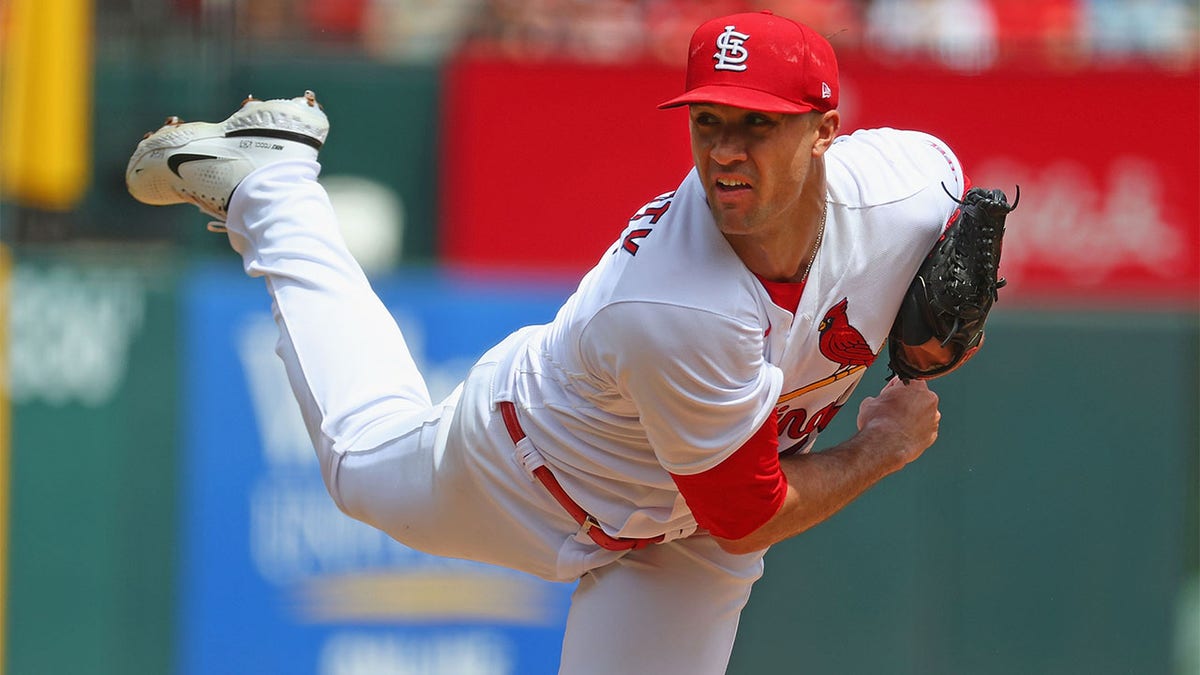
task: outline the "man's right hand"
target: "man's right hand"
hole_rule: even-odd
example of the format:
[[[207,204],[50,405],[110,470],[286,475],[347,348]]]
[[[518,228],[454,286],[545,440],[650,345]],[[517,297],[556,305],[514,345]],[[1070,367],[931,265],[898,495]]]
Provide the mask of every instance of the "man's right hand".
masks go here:
[[[892,378],[883,388],[877,397],[869,397],[862,402],[857,419],[860,435],[870,437],[872,445],[882,450],[895,453],[896,470],[915,460],[936,441],[941,416],[938,407],[938,396],[921,380],[911,380],[906,384],[899,378]]]

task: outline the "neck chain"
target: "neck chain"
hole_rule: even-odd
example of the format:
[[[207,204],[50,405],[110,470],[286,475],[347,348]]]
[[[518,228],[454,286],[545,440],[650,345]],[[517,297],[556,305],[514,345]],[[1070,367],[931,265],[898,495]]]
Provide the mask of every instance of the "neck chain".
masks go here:
[[[799,283],[805,283],[808,277],[816,258],[817,252],[822,242],[826,224],[828,205],[828,201],[825,201],[823,208],[821,221],[817,238],[813,247],[810,259],[807,265],[804,273]]]

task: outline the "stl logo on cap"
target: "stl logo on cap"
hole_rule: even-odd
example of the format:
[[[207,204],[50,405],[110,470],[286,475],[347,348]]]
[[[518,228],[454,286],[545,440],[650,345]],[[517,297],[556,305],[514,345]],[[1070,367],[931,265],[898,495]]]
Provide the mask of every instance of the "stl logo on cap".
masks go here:
[[[750,38],[748,34],[737,32],[734,25],[727,25],[724,32],[719,35],[716,40],[716,45],[719,51],[712,56],[717,60],[714,70],[744,71],[747,67],[745,63],[748,57],[748,52],[743,43]]]

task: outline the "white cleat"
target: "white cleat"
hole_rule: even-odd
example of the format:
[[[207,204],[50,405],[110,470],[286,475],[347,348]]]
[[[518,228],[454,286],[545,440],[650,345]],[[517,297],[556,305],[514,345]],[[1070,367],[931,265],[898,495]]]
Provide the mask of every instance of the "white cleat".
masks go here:
[[[315,160],[328,134],[329,124],[312,91],[306,91],[304,95],[293,99],[258,100],[249,96],[234,114],[221,123],[184,122],[177,117],[169,117],[161,128],[147,135],[138,145],[127,166],[126,183],[130,194],[140,202],[152,205],[191,203],[207,214],[224,223],[230,197],[243,178],[255,169],[283,160],[300,159]]]

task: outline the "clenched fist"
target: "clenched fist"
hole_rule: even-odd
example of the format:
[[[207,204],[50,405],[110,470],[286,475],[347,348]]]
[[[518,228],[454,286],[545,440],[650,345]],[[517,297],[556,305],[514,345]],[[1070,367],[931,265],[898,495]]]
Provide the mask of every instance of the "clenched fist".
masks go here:
[[[872,443],[879,451],[893,453],[897,463],[896,470],[915,460],[936,441],[941,415],[938,409],[938,396],[921,380],[912,380],[905,384],[900,378],[893,378],[883,388],[878,396],[865,399],[860,406],[857,421],[860,434],[871,437]]]

